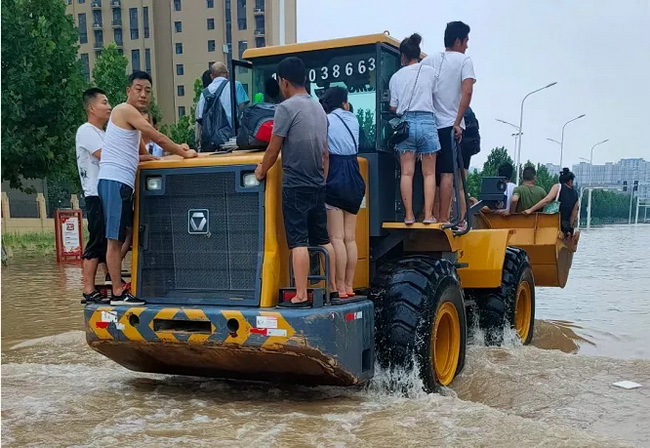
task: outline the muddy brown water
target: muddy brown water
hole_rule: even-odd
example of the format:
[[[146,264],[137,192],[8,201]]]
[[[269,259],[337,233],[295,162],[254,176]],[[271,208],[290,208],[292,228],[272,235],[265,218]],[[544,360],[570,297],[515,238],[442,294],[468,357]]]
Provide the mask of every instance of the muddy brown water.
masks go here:
[[[523,347],[511,341],[499,349],[476,345],[469,349],[465,371],[441,394],[421,394],[415,376],[404,372],[399,381],[409,385],[409,398],[390,392],[386,385],[391,379],[383,372],[366,388],[303,387],[229,382],[207,379],[141,374],[128,371],[89,349],[85,344],[78,288],[81,280],[78,265],[58,265],[49,258],[13,259],[2,271],[2,446],[66,447],[273,446],[320,447],[444,446],[463,447],[597,447],[650,445],[650,341],[646,335],[650,328],[650,226],[600,228],[584,233],[566,289],[539,288],[537,292],[537,321],[533,346]],[[643,385],[639,390],[621,390],[611,383],[627,379]]]

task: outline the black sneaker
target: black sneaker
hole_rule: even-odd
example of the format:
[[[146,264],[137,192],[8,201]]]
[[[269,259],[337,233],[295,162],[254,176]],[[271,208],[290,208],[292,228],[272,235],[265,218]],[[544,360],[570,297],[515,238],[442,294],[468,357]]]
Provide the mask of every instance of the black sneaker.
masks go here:
[[[80,304],[94,303],[99,304],[109,305],[110,301],[107,297],[103,296],[99,291],[95,290],[91,294],[82,293],[83,297]]]
[[[143,305],[147,303],[143,300],[139,299],[131,294],[126,290],[119,296],[114,296],[110,301],[110,305]]]

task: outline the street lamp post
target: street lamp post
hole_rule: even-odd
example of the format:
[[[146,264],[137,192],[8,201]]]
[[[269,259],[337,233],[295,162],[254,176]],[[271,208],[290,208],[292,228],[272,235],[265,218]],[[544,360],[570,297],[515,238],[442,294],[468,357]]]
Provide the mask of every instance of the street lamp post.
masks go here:
[[[519,136],[518,143],[518,147],[516,153],[516,181],[517,185],[519,182],[520,160],[521,147],[521,143],[523,132],[523,115],[524,103],[527,98],[531,95],[540,91],[551,87],[557,84],[557,82],[553,82],[543,87],[529,93],[522,99],[520,111],[520,120],[518,128]]]
[[[562,170],[563,166],[563,150],[564,136],[565,128],[568,124],[586,116],[583,114],[570,120],[565,123],[562,128],[561,140],[560,153],[560,170]]]
[[[593,176],[592,172],[593,168],[593,158],[594,150],[596,147],[609,141],[609,139],[606,139],[593,145],[590,152],[590,157],[589,164],[590,162],[589,175],[590,186],[593,182]]]
[[[513,160],[515,159],[516,155],[518,138],[521,134],[520,128],[516,125],[512,123],[505,121],[501,119],[497,119],[495,120],[501,123],[506,124],[512,127],[517,131],[511,135],[514,137],[513,156]]]

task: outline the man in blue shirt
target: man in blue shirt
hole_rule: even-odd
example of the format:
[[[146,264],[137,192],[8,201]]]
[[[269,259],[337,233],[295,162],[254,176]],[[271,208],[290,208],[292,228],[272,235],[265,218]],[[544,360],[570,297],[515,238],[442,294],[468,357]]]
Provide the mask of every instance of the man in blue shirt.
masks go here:
[[[228,82],[229,72],[226,66],[223,62],[215,62],[211,68],[211,73],[212,81],[207,88],[211,93],[215,93],[223,82]],[[196,123],[195,134],[197,145],[199,145],[201,140],[201,123],[205,106],[205,96],[201,93],[195,112]],[[232,110],[230,92],[230,85],[223,89],[219,99],[225,111],[230,127],[234,130],[232,115]],[[250,101],[247,93],[240,81],[235,81],[237,105],[242,108]]]

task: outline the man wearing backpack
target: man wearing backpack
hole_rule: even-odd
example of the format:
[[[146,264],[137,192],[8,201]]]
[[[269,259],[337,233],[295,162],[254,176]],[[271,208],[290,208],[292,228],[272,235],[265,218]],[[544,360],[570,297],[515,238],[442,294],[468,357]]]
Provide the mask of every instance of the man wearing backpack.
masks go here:
[[[232,115],[232,106],[230,94],[229,72],[224,62],[215,62],[211,68],[211,74],[212,82],[202,91],[196,109],[196,125],[195,133],[197,146],[201,152],[210,152],[218,150],[220,146],[234,136],[234,125]],[[249,102],[249,98],[244,88],[240,82],[236,81],[236,98],[238,107],[242,107]]]
[[[465,54],[468,46],[470,28],[466,23],[455,21],[447,24],[444,36],[445,51],[428,56],[421,63],[433,66],[438,74],[438,80],[434,94],[434,106],[438,127],[438,131],[441,147],[436,168],[440,176],[439,210],[437,218],[439,222],[448,222],[450,217],[450,211],[453,192],[453,180],[456,162],[453,158],[452,145],[452,136],[460,144],[465,126],[464,117],[465,113],[470,104],[476,79],[471,58]],[[461,207],[461,215],[465,214],[465,205],[464,192],[462,190],[459,200]],[[469,156],[466,160],[464,168],[469,169]]]

